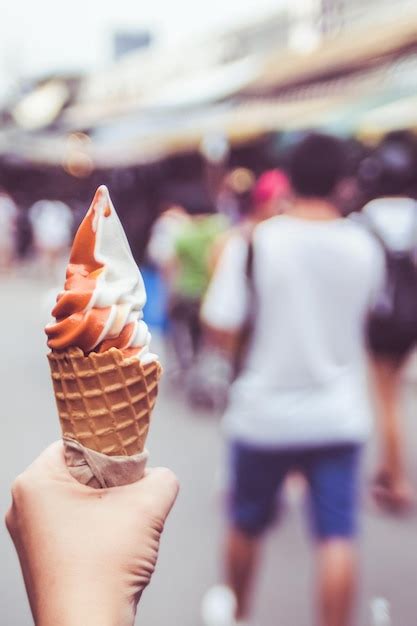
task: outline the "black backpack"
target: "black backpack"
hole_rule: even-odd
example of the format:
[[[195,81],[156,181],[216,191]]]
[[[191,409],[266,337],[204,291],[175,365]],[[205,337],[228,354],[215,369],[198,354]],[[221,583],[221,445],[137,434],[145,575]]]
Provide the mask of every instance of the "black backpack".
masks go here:
[[[394,251],[389,248],[375,225],[370,218],[362,213],[362,218],[367,228],[378,241],[384,251],[386,268],[386,275],[384,285],[377,297],[370,312],[369,323],[371,333],[373,325],[380,331],[384,331],[393,335],[405,335],[417,338],[417,211],[414,222],[414,235],[413,240],[416,244],[409,249],[402,251]]]

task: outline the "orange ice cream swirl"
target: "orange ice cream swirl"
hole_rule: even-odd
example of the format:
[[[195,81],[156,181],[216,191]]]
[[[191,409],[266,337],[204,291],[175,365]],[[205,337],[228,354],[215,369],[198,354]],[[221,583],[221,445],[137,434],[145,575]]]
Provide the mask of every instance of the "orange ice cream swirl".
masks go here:
[[[73,346],[79,347],[86,353],[92,351],[103,352],[112,347],[120,348],[127,355],[147,353],[150,337],[146,324],[140,319],[142,315],[141,310],[146,297],[141,276],[132,256],[121,225],[116,215],[106,188],[102,186],[97,191],[91,206],[79,228],[75,237],[67,270],[64,290],[58,294],[56,304],[51,313],[56,321],[48,325],[45,330],[48,337],[48,345],[51,349],[60,350]],[[106,229],[113,236],[106,240],[111,243],[108,248],[122,249],[118,257],[112,249],[113,263],[105,263],[105,254],[98,254],[98,239],[105,239],[106,235],[98,236],[98,231],[106,233]],[[113,222],[105,225],[103,221],[111,218]]]

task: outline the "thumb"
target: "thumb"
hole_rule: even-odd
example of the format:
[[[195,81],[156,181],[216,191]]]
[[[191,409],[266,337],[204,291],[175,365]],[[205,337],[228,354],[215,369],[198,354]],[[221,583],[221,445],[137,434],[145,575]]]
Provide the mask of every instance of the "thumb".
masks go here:
[[[145,495],[154,511],[161,519],[165,520],[173,506],[177,497],[179,489],[179,485],[177,477],[170,469],[162,467],[149,469],[143,478],[137,484],[137,488],[141,493],[141,497]]]

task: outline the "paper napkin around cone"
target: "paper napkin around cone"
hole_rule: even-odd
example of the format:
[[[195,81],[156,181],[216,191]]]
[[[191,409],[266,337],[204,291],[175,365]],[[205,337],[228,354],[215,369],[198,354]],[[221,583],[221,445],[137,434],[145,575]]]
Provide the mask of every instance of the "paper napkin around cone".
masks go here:
[[[71,475],[82,484],[95,488],[106,488],[125,485],[138,481],[143,477],[148,459],[148,453],[145,449],[143,452],[128,457],[124,456],[108,456],[83,446],[76,441],[63,437],[66,464]]]

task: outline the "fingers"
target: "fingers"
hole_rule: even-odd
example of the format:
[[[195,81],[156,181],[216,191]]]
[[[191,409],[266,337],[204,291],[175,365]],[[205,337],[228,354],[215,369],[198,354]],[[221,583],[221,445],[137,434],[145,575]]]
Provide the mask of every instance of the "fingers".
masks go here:
[[[166,518],[173,506],[177,497],[179,489],[179,483],[177,478],[173,472],[167,468],[160,467],[158,468],[149,469],[144,478],[136,484],[139,490],[153,496],[154,504],[162,518]]]
[[[62,440],[58,440],[51,444],[45,449],[41,453],[32,463],[27,469],[26,471],[30,471],[38,473],[44,473],[49,474],[57,470],[65,469],[64,449]]]
[[[15,517],[13,508],[12,504],[7,511],[4,519],[6,527],[11,537],[13,537],[14,531]]]
[[[22,494],[27,492],[33,489],[33,483],[41,478],[46,476],[50,477],[52,468],[54,477],[57,469],[61,468],[64,462],[61,442],[55,442],[46,449],[21,473],[16,477],[11,486],[11,493],[13,503],[21,498]]]
[[[47,447],[26,469],[17,479],[21,479],[25,480],[29,479],[34,480],[50,480],[65,483],[70,483],[83,489],[87,488],[77,481],[70,473],[65,462],[64,445],[62,440],[58,440]]]
[[[5,523],[8,531],[14,542],[16,538],[15,531],[18,526],[22,510],[24,510],[25,504],[37,491],[37,486],[38,482],[45,474],[48,471],[45,466],[55,466],[60,464],[60,442],[56,442],[50,446],[21,473],[16,477],[11,486],[12,503],[7,512],[5,518]]]
[[[15,506],[20,504],[29,497],[36,493],[40,482],[45,483],[45,479],[51,479],[55,480],[62,474],[67,473],[64,459],[62,442],[57,441],[44,450],[23,472],[16,477],[11,486],[12,506],[8,513],[8,520],[12,519]]]

